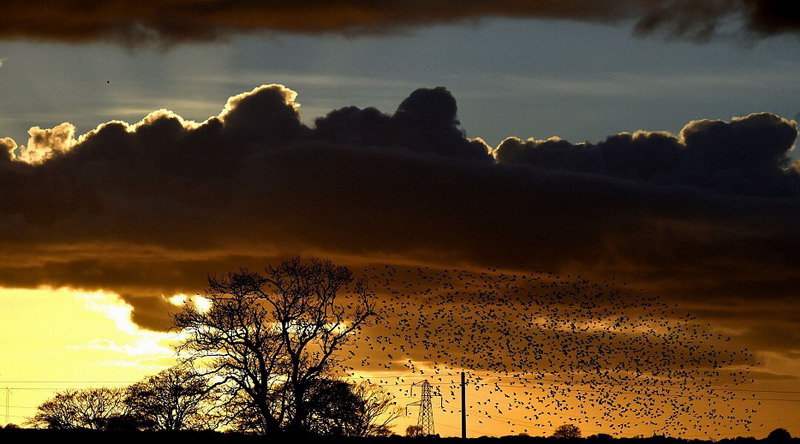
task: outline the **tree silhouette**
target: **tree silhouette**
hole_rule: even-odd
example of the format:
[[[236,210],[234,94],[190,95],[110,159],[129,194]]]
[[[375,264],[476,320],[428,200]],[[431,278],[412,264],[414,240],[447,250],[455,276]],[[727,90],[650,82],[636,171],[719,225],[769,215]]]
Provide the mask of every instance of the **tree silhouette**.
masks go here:
[[[351,384],[351,390],[359,401],[359,414],[357,418],[356,427],[351,435],[360,437],[375,436],[389,436],[391,433],[390,424],[397,419],[404,415],[404,410],[397,406],[393,396],[383,391],[380,386],[367,382],[363,382],[359,384]]]
[[[308,407],[308,414],[303,428],[318,435],[353,436],[353,429],[357,426],[361,401],[352,391],[350,384],[345,381],[325,378],[317,380],[308,391],[306,403]]]
[[[294,258],[269,267],[261,274],[242,269],[222,277],[209,277],[206,297],[211,300],[211,307],[205,312],[189,304],[173,318],[175,326],[184,332],[185,338],[178,347],[179,354],[207,369],[203,374],[215,380],[214,386],[221,389],[221,402],[235,415],[241,415],[251,428],[266,433],[307,433],[308,418],[311,413],[308,395],[314,384],[334,370],[338,352],[375,318],[375,296],[368,289],[365,281],[356,281],[350,270],[327,261],[312,259],[306,263]]]
[[[63,430],[85,429],[100,430],[138,429],[146,427],[132,412],[129,406],[125,403],[126,393],[124,389],[114,388],[94,388],[79,390],[70,390],[58,393],[52,398],[44,402],[38,406],[36,415],[26,422],[30,425],[39,428],[45,428]]]
[[[389,424],[402,415],[402,410],[397,407],[393,397],[382,391],[379,386],[369,383],[356,384],[341,380],[327,378],[318,380],[308,392],[307,404],[309,412],[305,429],[319,435],[333,435],[353,437],[388,436],[391,432]]]
[[[766,440],[773,441],[787,441],[791,439],[791,434],[784,428],[777,428],[769,433]]]
[[[552,437],[557,438],[562,438],[573,439],[581,437],[581,433],[580,428],[573,424],[563,424],[555,429]]]
[[[128,387],[125,402],[133,412],[145,418],[152,424],[154,429],[175,431],[185,429],[208,428],[211,421],[206,413],[210,409],[211,393],[207,378],[187,368],[176,366],[164,370]]]
[[[406,436],[409,437],[420,437],[424,436],[422,427],[417,425],[409,425],[406,429]]]

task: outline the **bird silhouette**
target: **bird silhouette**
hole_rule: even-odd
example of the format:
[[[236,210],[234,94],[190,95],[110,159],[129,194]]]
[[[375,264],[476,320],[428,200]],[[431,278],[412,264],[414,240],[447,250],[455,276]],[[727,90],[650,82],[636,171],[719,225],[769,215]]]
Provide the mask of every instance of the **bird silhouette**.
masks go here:
[[[726,388],[750,381],[748,366],[752,364],[752,353],[735,348],[728,337],[716,333],[680,308],[640,291],[630,291],[623,282],[612,279],[596,283],[578,276],[538,271],[510,271],[495,267],[483,271],[382,266],[364,269],[364,275],[379,299],[379,322],[368,328],[354,345],[369,351],[357,374],[373,374],[385,381],[393,381],[401,394],[405,378],[438,377],[437,383],[455,397],[461,370],[469,373],[468,388],[484,398],[472,397],[470,410],[488,420],[514,414],[510,426],[531,429],[569,420],[620,433],[631,427],[647,424],[657,433],[670,432],[679,436],[701,432],[715,424],[750,427],[753,409],[740,409],[741,394]],[[347,369],[356,375],[355,365]]]

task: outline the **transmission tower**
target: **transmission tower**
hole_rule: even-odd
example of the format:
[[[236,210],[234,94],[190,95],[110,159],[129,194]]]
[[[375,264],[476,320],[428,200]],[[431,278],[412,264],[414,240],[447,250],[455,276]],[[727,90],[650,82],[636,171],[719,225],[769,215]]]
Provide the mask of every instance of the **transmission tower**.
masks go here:
[[[432,397],[436,396],[440,397],[440,403],[441,401],[441,393],[433,393],[431,384],[426,380],[421,382],[421,396],[420,400],[409,404],[406,406],[419,406],[418,427],[420,427],[423,435],[426,436],[435,434],[435,430],[432,403]],[[412,386],[412,392],[414,385],[418,385],[415,382]]]

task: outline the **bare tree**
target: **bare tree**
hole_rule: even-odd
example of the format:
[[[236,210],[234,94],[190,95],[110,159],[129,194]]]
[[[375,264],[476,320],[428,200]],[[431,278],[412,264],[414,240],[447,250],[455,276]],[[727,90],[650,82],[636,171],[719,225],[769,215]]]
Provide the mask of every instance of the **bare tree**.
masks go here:
[[[58,393],[52,398],[38,406],[36,415],[28,420],[27,424],[37,427],[56,429],[81,429],[104,430],[119,428],[142,428],[141,422],[131,412],[125,401],[125,390],[117,388],[93,388],[80,390],[70,390]]]
[[[409,437],[421,437],[425,436],[423,431],[423,427],[418,425],[409,425],[406,429],[406,436]]]
[[[306,402],[308,393],[314,383],[335,368],[337,352],[375,318],[375,298],[363,280],[355,280],[349,269],[316,259],[303,262],[295,258],[267,268],[263,275],[243,269],[223,277],[210,277],[206,297],[211,300],[211,306],[206,312],[189,305],[173,318],[175,326],[184,332],[185,338],[178,348],[179,353],[191,360],[204,362],[208,369],[206,375],[216,380],[215,385],[226,389],[224,402],[229,406],[237,406],[259,424],[251,424],[267,433],[303,432],[310,412]]]
[[[555,429],[552,437],[556,438],[560,438],[575,439],[581,437],[581,431],[579,427],[573,424],[563,424]]]
[[[207,378],[185,367],[175,366],[162,371],[128,387],[125,401],[130,409],[150,421],[156,430],[168,430],[197,429],[208,428],[211,392]]]
[[[378,385],[368,382],[363,382],[359,384],[351,386],[351,390],[358,399],[361,410],[358,416],[358,421],[352,433],[353,436],[365,437],[370,436],[389,436],[391,432],[390,424],[404,415],[404,410],[397,406],[395,399],[384,391]]]
[[[309,391],[307,404],[309,411],[305,428],[313,433],[320,435],[337,435],[354,437],[387,436],[391,433],[390,424],[405,412],[396,405],[393,397],[385,392],[377,385],[367,382],[357,384],[335,379],[318,379]]]

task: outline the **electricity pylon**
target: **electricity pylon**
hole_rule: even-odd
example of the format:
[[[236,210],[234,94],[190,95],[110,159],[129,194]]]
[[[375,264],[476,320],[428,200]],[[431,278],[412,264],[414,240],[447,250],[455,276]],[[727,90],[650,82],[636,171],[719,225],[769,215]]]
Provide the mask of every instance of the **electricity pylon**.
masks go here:
[[[441,393],[433,393],[431,384],[426,380],[420,384],[422,391],[420,400],[409,404],[406,406],[419,406],[418,427],[420,427],[424,436],[435,434],[435,430],[432,403],[432,397],[437,396],[441,397]],[[411,387],[413,392],[413,386],[418,383],[414,383]]]

